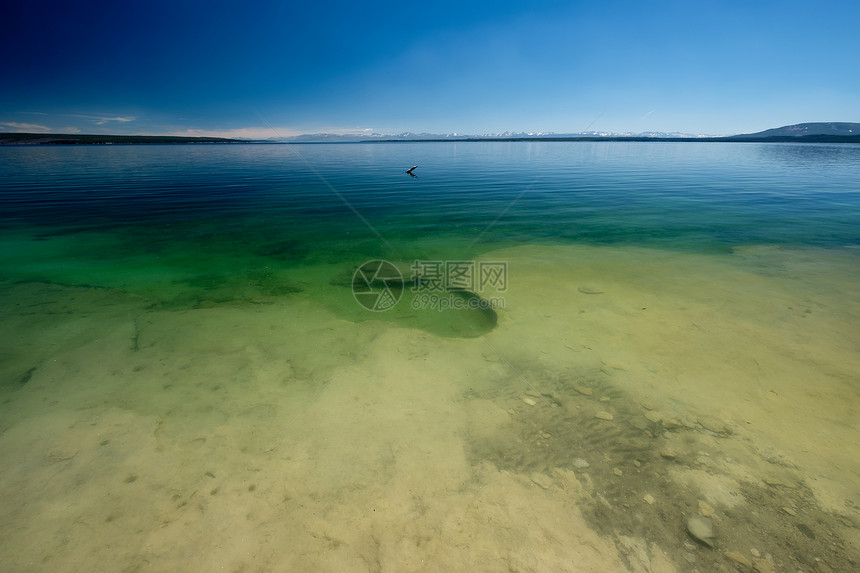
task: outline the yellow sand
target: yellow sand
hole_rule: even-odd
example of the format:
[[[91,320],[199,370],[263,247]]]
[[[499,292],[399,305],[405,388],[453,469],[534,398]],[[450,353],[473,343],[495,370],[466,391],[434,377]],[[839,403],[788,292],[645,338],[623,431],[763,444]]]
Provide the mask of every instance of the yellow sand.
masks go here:
[[[526,247],[487,254],[483,259],[509,262],[509,286],[497,329],[483,338],[456,340],[372,320],[356,323],[341,320],[307,295],[290,295],[277,305],[244,305],[180,311],[149,309],[112,291],[8,284],[4,292],[10,311],[0,318],[4,339],[0,356],[7,385],[0,395],[0,560],[7,571],[258,571],[684,571],[693,566],[676,558],[686,537],[681,526],[675,547],[644,536],[608,534],[587,517],[604,501],[599,447],[570,442],[592,457],[591,467],[581,470],[535,453],[538,469],[478,456],[482,444],[521,440],[518,428],[559,419],[554,412],[608,411],[615,425],[639,409],[690,425],[654,438],[656,445],[702,461],[670,466],[667,480],[713,507],[718,524],[729,524],[728,512],[747,503],[739,487],[745,483],[805,483],[819,508],[860,524],[860,458],[857,421],[860,321],[855,255],[763,248],[710,257],[647,250],[583,247]],[[558,394],[568,379],[596,382],[594,396]],[[632,461],[608,451],[604,462],[629,477]],[[860,549],[856,525],[836,532],[851,551]],[[654,490],[657,508],[668,494]],[[528,445],[511,443],[512,451],[529,451]],[[24,385],[15,380],[35,366]],[[603,294],[584,294],[583,284]],[[634,511],[651,510],[642,500]]]

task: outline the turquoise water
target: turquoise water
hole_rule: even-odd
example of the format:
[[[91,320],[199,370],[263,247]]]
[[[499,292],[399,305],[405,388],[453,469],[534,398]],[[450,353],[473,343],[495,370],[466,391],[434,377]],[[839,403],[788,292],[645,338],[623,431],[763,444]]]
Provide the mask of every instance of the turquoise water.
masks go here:
[[[0,224],[7,240],[24,240],[26,247],[6,249],[0,271],[10,280],[36,276],[68,283],[103,284],[133,289],[166,273],[193,282],[203,277],[260,281],[273,271],[302,268],[321,262],[356,265],[373,258],[408,260],[468,259],[500,247],[533,244],[576,244],[645,246],[693,252],[725,252],[739,246],[760,244],[836,248],[860,244],[860,196],[857,186],[860,150],[850,145],[631,143],[490,143],[308,145],[8,147],[1,150]],[[417,179],[403,172],[418,163]]]
[[[453,570],[593,571],[714,570],[735,565],[729,553],[805,571],[822,560],[834,571],[860,560],[860,431],[857,421],[860,321],[860,146],[819,144],[455,142],[451,143],[43,146],[0,146],[0,513],[0,560],[15,570],[244,570],[370,571]],[[413,270],[434,264],[505,270],[504,280],[423,292]],[[686,533],[687,518],[698,513],[716,527],[714,549]],[[356,269],[378,270],[381,259],[403,278],[370,278],[357,289]],[[382,313],[365,306],[377,291],[401,299]]]
[[[326,249],[341,242],[380,241],[377,231],[394,248],[435,239],[486,249],[480,245],[540,240],[640,244],[707,249],[754,243],[840,246],[857,243],[858,204],[856,178],[860,152],[850,145],[631,143],[438,143],[314,145],[15,147],[3,148],[2,222],[5,226],[33,227],[47,233],[91,230],[149,235],[186,224],[189,234],[234,234],[253,248],[264,248],[268,241],[311,241]],[[418,178],[409,178],[402,167],[419,163]],[[365,216],[373,229],[359,219],[347,203]]]

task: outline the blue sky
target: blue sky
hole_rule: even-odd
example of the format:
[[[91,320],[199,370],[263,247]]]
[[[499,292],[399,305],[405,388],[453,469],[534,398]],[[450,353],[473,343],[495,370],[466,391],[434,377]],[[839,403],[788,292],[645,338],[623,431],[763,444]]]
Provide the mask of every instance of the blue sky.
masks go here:
[[[860,1],[694,1],[496,1],[253,2],[130,0],[103,2],[12,0],[4,4],[0,45],[0,131],[173,134],[266,137],[301,133],[418,132],[479,134],[501,132],[657,131],[716,134],[742,133],[806,121],[860,121]]]

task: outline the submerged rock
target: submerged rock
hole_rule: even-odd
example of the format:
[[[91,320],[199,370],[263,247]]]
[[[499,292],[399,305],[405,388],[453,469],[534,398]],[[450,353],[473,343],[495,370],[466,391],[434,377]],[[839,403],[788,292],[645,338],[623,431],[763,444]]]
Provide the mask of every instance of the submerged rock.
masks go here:
[[[744,570],[748,570],[752,567],[752,563],[749,559],[739,552],[735,551],[730,551],[725,554],[727,558],[733,561],[741,566]]]
[[[774,564],[765,559],[755,559],[753,562],[753,570],[757,573],[773,573],[775,570]]]
[[[713,525],[711,520],[698,514],[694,514],[687,519],[687,529],[689,534],[696,540],[710,547],[714,546],[715,535]]]
[[[661,413],[651,410],[653,411],[646,411],[643,416],[650,422],[656,424],[662,422],[663,416]]]
[[[533,472],[530,477],[533,483],[544,489],[549,489],[553,485],[553,481],[550,477],[545,474],[537,472]]]
[[[700,500],[699,499],[698,504],[699,513],[705,517],[710,517],[714,515],[715,509],[711,505],[704,501]]]

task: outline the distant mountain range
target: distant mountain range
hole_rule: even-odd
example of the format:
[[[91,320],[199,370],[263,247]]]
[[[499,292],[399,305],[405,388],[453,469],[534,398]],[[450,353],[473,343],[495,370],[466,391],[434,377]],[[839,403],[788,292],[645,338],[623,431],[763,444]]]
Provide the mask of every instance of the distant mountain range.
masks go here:
[[[289,142],[343,142],[366,141],[440,141],[461,140],[465,141],[484,140],[629,140],[640,141],[644,140],[711,141],[777,141],[860,142],[860,123],[834,122],[819,122],[798,124],[771,129],[756,133],[727,136],[716,136],[670,132],[604,132],[596,131],[572,133],[532,132],[510,132],[468,135],[456,133],[441,134],[408,132],[392,135],[374,133],[353,135],[317,134],[307,134],[275,140]]]
[[[850,138],[860,136],[860,123],[834,122],[820,122],[816,123],[803,123],[765,130],[757,133],[737,135],[730,137],[735,140],[762,139],[778,138],[784,140],[830,137],[846,137]]]
[[[711,136],[676,133],[652,132],[637,133],[627,132],[602,132],[596,131],[572,133],[538,132],[513,132],[507,131],[499,133],[469,134],[454,133],[438,134],[424,132],[420,133],[406,132],[398,134],[329,134],[325,133],[309,134],[278,138],[273,137],[266,141],[295,142],[344,142],[367,141],[444,141],[459,140],[463,141],[478,140],[509,140],[586,139],[615,138],[706,138]]]
[[[676,141],[757,142],[837,142],[860,143],[860,123],[834,122],[819,122],[790,125],[754,133],[729,136],[713,136],[658,132],[629,133],[603,132],[596,131],[575,133],[525,132],[509,132],[474,135],[466,135],[457,133],[441,134],[404,132],[400,134],[390,135],[376,133],[347,135],[322,133],[301,135],[287,138],[275,138],[259,141],[238,139],[161,136],[59,134],[0,133],[0,144],[120,144],[143,143],[302,143],[425,141],[519,141],[527,140],[544,141]]]

